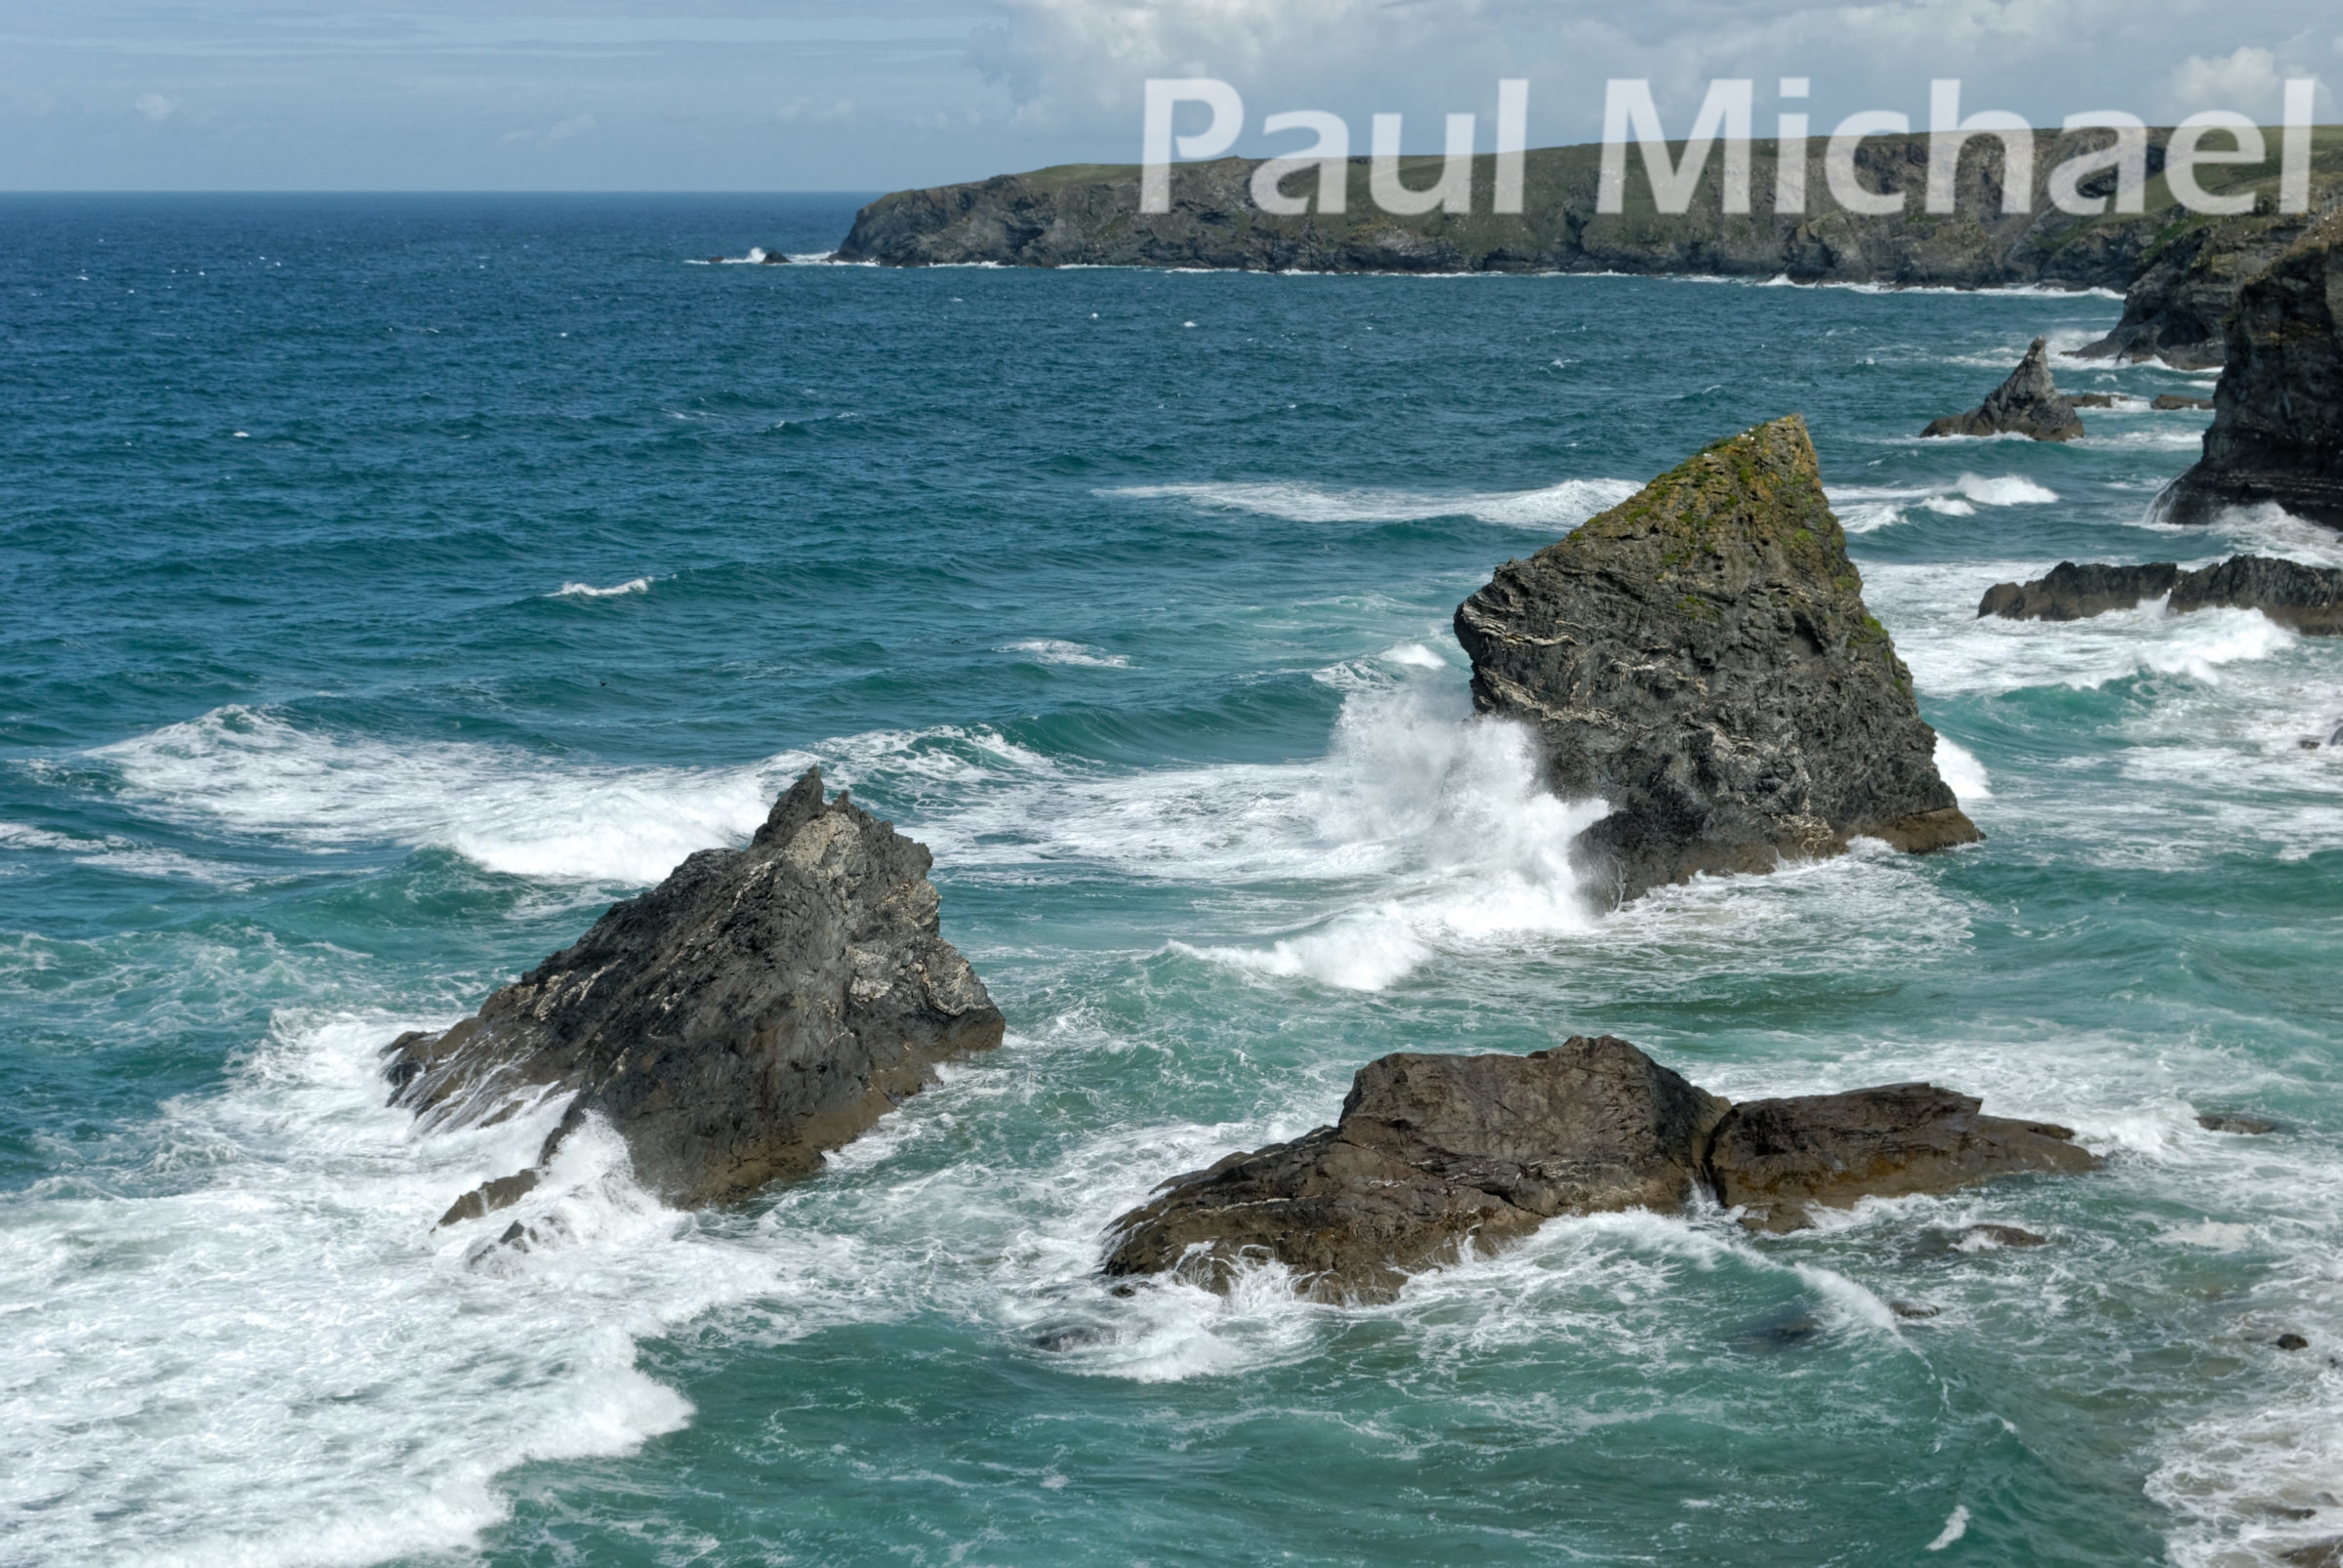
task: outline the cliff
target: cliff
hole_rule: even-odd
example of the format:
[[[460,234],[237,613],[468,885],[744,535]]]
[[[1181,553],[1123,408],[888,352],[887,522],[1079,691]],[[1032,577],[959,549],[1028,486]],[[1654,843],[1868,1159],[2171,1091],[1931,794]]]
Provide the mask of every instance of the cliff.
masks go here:
[[[1633,152],[1624,213],[1598,214],[1599,144],[1535,149],[1525,156],[1523,214],[1493,214],[1494,158],[1476,158],[1470,214],[1385,215],[1370,199],[1367,159],[1350,159],[1345,213],[1282,216],[1260,212],[1248,192],[1256,159],[1175,165],[1170,213],[1139,213],[1137,165],[1071,165],[884,196],[860,210],[837,259],[886,265],[1117,266],[1318,271],[1545,271],[1788,277],[1794,281],[1974,287],[2143,288],[2114,336],[2088,352],[2187,357],[2191,346],[2217,355],[2221,318],[2238,286],[2294,220],[2203,218],[2178,205],[2160,169],[2167,131],[2153,131],[2144,213],[2079,217],[2059,211],[2047,197],[2049,171],[2092,143],[2090,132],[2037,135],[2033,207],[2013,216],[1999,212],[1999,144],[1979,138],[1962,161],[1953,215],[1921,212],[1928,161],[1925,136],[1872,139],[1862,144],[1856,168],[1872,190],[1911,192],[1902,215],[1861,217],[1834,206],[1822,166],[1823,138],[1809,142],[1807,215],[1772,213],[1779,151],[1771,141],[1752,144],[1752,214],[1723,214],[1713,156],[1685,214],[1659,214]],[[2343,198],[2343,130],[2324,130],[2315,140],[2313,207],[2323,212]],[[2277,134],[2268,165],[2200,168],[2204,187],[2219,194],[2251,188],[2275,205]],[[1427,184],[1440,159],[1402,159],[1410,184]],[[2085,181],[2087,194],[2113,188],[2112,176]],[[1314,188],[1306,174],[1289,188]]]

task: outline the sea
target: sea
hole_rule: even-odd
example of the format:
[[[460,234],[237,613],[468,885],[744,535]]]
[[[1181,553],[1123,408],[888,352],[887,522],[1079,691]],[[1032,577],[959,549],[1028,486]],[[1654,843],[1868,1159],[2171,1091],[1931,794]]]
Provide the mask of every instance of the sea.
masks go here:
[[[2343,647],[2232,609],[2036,624],[1976,617],[1983,590],[2072,560],[2205,562],[2241,550],[2343,566],[2343,538],[2270,511],[2189,531],[2148,520],[2209,417],[2144,406],[2211,375],[2060,359],[2064,389],[2118,394],[2076,443],[1915,438],[1929,418],[1974,406],[2038,335],[2072,350],[2117,320],[2109,294],[1903,292],[1697,277],[1295,275],[826,266],[857,196],[153,196],[0,198],[0,1563],[156,1565],[2164,1564],[2247,1568],[2343,1530]],[[644,1195],[611,1135],[579,1137],[523,1209],[548,1241],[522,1255],[435,1220],[455,1194],[527,1161],[534,1126],[424,1134],[387,1104],[379,1051],[401,1030],[446,1025],[698,847],[741,843],[807,764],[933,849],[946,935],[973,960],[1009,1030],[804,1178],[736,1208],[679,1214]],[[1478,586],[1711,440],[1795,410],[1809,421],[1837,516],[1983,845],[1923,858],[1879,847],[1592,908],[1568,847],[1605,805],[1547,794],[1520,729],[1473,715],[1452,612]],[[1865,1204],[1791,1237],[1753,1237],[1714,1208],[1555,1220],[1512,1251],[1419,1276],[1389,1305],[1312,1304],[1267,1266],[1223,1297],[1161,1282],[1119,1296],[1096,1273],[1111,1223],[1165,1178],[1333,1120],[1355,1069],[1385,1052],[1525,1052],[1606,1031],[1736,1098],[1925,1079],[2077,1131],[2100,1173]]]

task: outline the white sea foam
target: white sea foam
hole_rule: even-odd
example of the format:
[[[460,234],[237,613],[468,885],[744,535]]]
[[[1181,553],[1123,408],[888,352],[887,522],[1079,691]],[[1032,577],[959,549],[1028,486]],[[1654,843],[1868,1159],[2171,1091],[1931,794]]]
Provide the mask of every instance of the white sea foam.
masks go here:
[[[1992,800],[1992,792],[1987,771],[1972,752],[1940,732],[1937,738],[1934,761],[1940,774],[1963,804]]]
[[[1024,653],[1040,663],[1081,667],[1109,668],[1127,668],[1130,664],[1129,656],[1103,653],[1086,644],[1067,640],[1036,639],[1007,644],[1001,651]]]
[[[581,582],[568,582],[547,598],[603,598],[647,592],[655,581],[649,577],[639,577],[611,587],[597,587]]]
[[[377,1048],[404,1019],[287,1016],[221,1093],[169,1102],[154,1136],[158,1160],[128,1186],[55,1176],[14,1196],[0,1213],[0,1493],[10,1507],[10,1556],[23,1561],[179,1564],[355,1564],[461,1549],[509,1511],[496,1475],[525,1461],[620,1454],[687,1421],[688,1402],[637,1369],[635,1341],[776,1286],[776,1263],[648,1201],[632,1183],[616,1136],[591,1129],[557,1159],[548,1182],[510,1215],[436,1232],[439,1210],[478,1179],[528,1165],[556,1106],[499,1128],[421,1138],[382,1099]],[[477,1250],[515,1216],[537,1235],[527,1252]]]
[[[1973,516],[1978,506],[1996,507],[2050,504],[2060,500],[2055,491],[2018,475],[1985,476],[1964,473],[1951,485],[1939,487],[1896,486],[1831,486],[1826,492],[1847,533],[1863,534],[1905,520],[1906,509],[1913,507],[1945,516]]]
[[[1178,499],[1209,509],[1249,513],[1302,523],[1408,521],[1460,516],[1506,526],[1564,532],[1634,494],[1642,486],[1626,479],[1569,479],[1541,489],[1516,492],[1431,492],[1382,488],[1323,486],[1304,482],[1252,481],[1128,486],[1102,491],[1102,495],[1134,499]]]

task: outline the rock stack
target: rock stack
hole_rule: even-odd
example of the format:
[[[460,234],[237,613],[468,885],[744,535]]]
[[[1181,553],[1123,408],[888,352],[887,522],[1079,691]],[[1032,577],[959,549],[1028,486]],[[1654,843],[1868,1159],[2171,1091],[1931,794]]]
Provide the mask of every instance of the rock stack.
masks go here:
[[[2073,401],[2057,392],[2047,359],[2046,340],[2036,337],[2012,374],[1972,412],[1935,419],[1920,433],[1923,437],[1969,436],[2021,433],[2037,440],[2064,441],[2080,437],[2085,432]]]
[[[1536,729],[1550,786],[1569,799],[1602,798],[1613,809],[1579,841],[1577,854],[1607,899],[1617,902],[1702,872],[1768,872],[1784,857],[1833,855],[1860,835],[1916,853],[1982,838],[1935,768],[1935,733],[1919,717],[1911,681],[1885,630],[1868,611],[1802,419],[1793,415],[1718,442],[1529,559],[1508,561],[1456,612],[1455,631],[1472,660],[1475,708],[1520,720]]]
[[[2164,518],[2185,523],[2206,522],[2225,508],[2274,504],[2305,519],[2343,529],[2343,214],[2322,222],[2241,288],[2227,326],[2226,367],[2215,391],[2213,421],[2204,434],[2202,458],[2169,486],[2158,505]]]
[[[587,1117],[601,1117],[625,1138],[638,1181],[667,1202],[690,1207],[746,1196],[776,1177],[803,1175],[930,1079],[936,1061],[1000,1044],[1005,1021],[967,963],[942,936],[928,851],[840,796],[825,804],[819,769],[808,769],[779,800],[748,846],[695,852],[653,890],[613,906],[579,941],[490,997],[477,1013],[437,1034],[410,1033],[387,1047],[393,1102],[439,1126],[488,1122],[545,1096],[568,1095],[567,1110],[539,1154],[539,1168]],[[489,1181],[457,1201],[441,1223],[481,1216],[522,1197],[538,1180],[536,1167]]]

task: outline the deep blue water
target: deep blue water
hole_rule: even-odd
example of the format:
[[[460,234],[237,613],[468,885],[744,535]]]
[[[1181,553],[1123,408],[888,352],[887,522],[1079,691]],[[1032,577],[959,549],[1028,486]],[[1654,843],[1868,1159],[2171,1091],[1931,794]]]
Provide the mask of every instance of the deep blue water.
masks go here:
[[[2189,533],[2141,523],[2154,490],[2190,461],[2202,415],[2093,410],[2076,446],[1911,439],[1928,417],[1974,405],[2036,333],[2072,348],[2115,321],[2108,297],[1880,293],[1622,278],[1399,278],[705,265],[707,257],[823,252],[851,220],[852,198],[0,198],[0,1560],[207,1563],[2246,1563],[2343,1527],[2343,1172],[2334,960],[2343,927],[2343,753],[2300,746],[2343,721],[2341,650],[2236,611],[2043,626],[1973,619],[1984,587],[2069,558],[2197,560],[2243,548],[2343,565],[2343,542],[2278,516]],[[807,761],[935,848],[946,924],[1010,1017],[1010,1036],[804,1181],[741,1212],[678,1217],[642,1200],[614,1150],[585,1146],[533,1201],[571,1242],[487,1262],[432,1219],[535,1135],[527,1127],[420,1138],[382,1105],[373,1050],[403,1028],[450,1020],[693,848],[742,838]],[[1875,852],[1586,913],[1563,849],[1596,808],[1544,797],[1512,731],[1472,721],[1448,616],[1473,587],[1710,439],[1795,408],[1807,415],[1872,606],[1897,639],[1985,846],[1919,861]],[[1523,1050],[1608,1030],[1733,1095],[1926,1077],[2076,1128],[2110,1163],[2094,1177],[1875,1206],[1823,1232],[1753,1241],[1716,1213],[1557,1222],[1506,1257],[1422,1278],[1385,1308],[1304,1306],[1265,1275],[1227,1302],[1173,1286],[1114,1299],[1092,1277],[1102,1228],[1163,1177],[1331,1118],[1355,1067],[1388,1050]],[[2063,363],[2068,390],[2203,391],[2204,377]],[[2252,1139],[2198,1128],[2202,1109],[2274,1115],[2285,1131]],[[2040,1249],[1954,1245],[1980,1219],[2044,1233]]]

